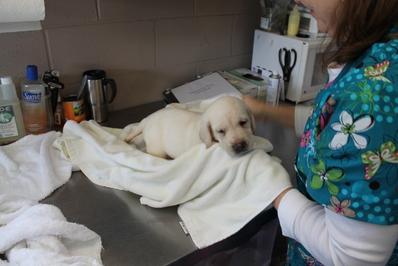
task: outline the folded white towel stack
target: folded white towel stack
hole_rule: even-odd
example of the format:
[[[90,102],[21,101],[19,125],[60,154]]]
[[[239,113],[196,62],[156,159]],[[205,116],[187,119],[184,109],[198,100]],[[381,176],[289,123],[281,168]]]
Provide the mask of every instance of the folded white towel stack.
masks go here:
[[[51,146],[60,133],[50,132],[46,134],[36,136],[30,135],[12,144],[0,147],[0,254],[6,254],[7,261],[0,260],[0,265],[42,266],[63,265],[101,265],[101,241],[99,236],[84,226],[72,223],[68,223],[57,207],[41,204],[36,201],[43,199],[70,179],[72,167],[71,163],[63,158],[59,151]]]
[[[26,210],[20,215],[4,226],[0,227],[0,253],[7,253],[7,258],[11,265],[84,265],[90,266],[101,265],[100,253],[101,249],[101,242],[99,236],[82,225],[67,222],[59,209],[53,206],[44,204],[36,204]]]

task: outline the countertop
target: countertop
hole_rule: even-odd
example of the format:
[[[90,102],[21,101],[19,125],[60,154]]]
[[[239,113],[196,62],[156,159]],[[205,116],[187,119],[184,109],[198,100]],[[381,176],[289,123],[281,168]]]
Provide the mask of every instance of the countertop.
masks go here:
[[[255,237],[261,237],[261,250],[259,260],[263,261],[262,265],[269,265],[271,260],[278,228],[278,224],[274,210],[264,211],[233,236],[202,250],[198,250],[189,236],[185,234],[179,224],[179,218],[175,207],[156,209],[139,204],[139,195],[131,193],[103,187],[93,184],[80,171],[73,173],[70,180],[42,202],[52,204],[60,208],[68,221],[83,224],[101,236],[103,246],[102,257],[104,265],[110,266],[135,265],[207,265],[206,262],[219,253],[227,250],[238,249],[246,244]],[[280,158],[291,176],[293,176],[293,162],[298,141],[293,131],[271,123],[258,123],[256,134],[267,138],[273,143],[275,148],[272,154]],[[105,126],[120,128],[138,121],[147,115],[163,107],[164,102],[155,102],[141,106],[110,113],[108,121]]]

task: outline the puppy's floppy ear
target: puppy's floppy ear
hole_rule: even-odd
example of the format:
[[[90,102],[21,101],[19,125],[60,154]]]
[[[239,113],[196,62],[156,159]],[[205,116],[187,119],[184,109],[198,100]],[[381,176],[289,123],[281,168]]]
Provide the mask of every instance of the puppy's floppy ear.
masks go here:
[[[206,147],[210,147],[212,145],[213,141],[213,137],[212,130],[210,122],[205,114],[204,114],[201,119],[200,121],[199,134],[200,139],[205,143]]]

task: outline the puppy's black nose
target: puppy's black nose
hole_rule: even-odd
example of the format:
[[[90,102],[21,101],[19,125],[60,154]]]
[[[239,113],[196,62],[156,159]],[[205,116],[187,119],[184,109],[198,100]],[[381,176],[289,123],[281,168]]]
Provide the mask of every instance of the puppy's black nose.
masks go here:
[[[237,143],[236,143],[232,145],[232,149],[233,149],[235,153],[240,153],[246,151],[248,147],[248,145],[246,141],[242,141]]]

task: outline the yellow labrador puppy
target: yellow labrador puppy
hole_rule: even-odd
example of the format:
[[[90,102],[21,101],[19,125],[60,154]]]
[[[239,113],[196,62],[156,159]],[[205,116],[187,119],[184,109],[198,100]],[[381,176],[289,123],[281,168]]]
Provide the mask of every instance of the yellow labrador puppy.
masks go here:
[[[205,143],[207,147],[211,146],[214,142],[219,142],[224,149],[231,154],[240,154],[250,149],[252,144],[251,137],[254,132],[254,119],[241,99],[230,96],[223,96],[216,100],[202,113],[176,108],[164,108],[150,115],[141,121],[128,135],[125,140],[127,142],[135,141],[140,135],[143,139],[146,147],[146,152],[152,155],[164,158],[176,158],[194,146],[201,143]]]

